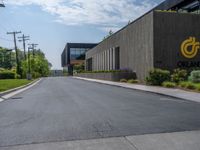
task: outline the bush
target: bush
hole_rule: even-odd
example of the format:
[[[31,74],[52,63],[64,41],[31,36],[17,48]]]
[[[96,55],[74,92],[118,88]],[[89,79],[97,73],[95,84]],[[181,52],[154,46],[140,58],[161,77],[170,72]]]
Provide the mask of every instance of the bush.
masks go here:
[[[171,76],[171,81],[177,83],[178,83],[182,81],[186,81],[187,79],[188,74],[186,70],[177,69],[176,68]]]
[[[135,83],[139,83],[139,81],[138,80],[131,79],[126,82],[133,84]]]
[[[87,71],[83,70],[83,71],[77,73],[114,73],[127,72],[131,72],[133,71],[127,70],[106,70],[92,71]]]
[[[186,88],[189,89],[193,90],[197,88],[196,87],[195,84],[194,84],[190,82],[189,81],[186,85]]]
[[[179,87],[186,88],[187,84],[187,82],[180,82],[179,85]]]
[[[168,88],[172,88],[176,87],[176,83],[172,82],[171,82],[165,81],[167,82],[163,82],[162,85],[163,86]]]
[[[200,70],[196,70],[198,71],[192,71],[189,78],[190,81],[196,83],[200,83]]]
[[[0,72],[0,79],[15,79],[16,75],[16,73],[12,71],[8,70],[4,70]]]
[[[200,86],[197,86],[197,90],[200,91]]]
[[[41,74],[37,72],[33,72],[32,75],[33,78],[36,79],[41,77]]]
[[[21,79],[21,76],[19,74],[15,74],[15,79]]]
[[[85,67],[84,62],[83,64],[75,65],[74,66],[74,71],[76,71],[76,73],[80,73],[84,71],[85,69]]]
[[[162,85],[162,83],[166,81],[170,81],[170,72],[166,70],[158,69],[154,69],[150,71],[149,74],[149,75],[146,79],[146,83],[152,85]]]
[[[120,79],[120,82],[122,82],[126,83],[128,81],[125,79]]]

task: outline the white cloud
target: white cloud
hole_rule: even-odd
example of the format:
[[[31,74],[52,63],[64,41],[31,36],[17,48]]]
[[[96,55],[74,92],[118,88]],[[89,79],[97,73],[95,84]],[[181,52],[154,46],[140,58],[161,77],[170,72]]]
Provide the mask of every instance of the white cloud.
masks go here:
[[[152,8],[155,4],[150,0],[143,0],[141,3],[140,0],[8,0],[7,2],[8,4],[24,6],[25,5],[36,5],[40,6],[43,10],[56,16],[57,17],[56,22],[62,23],[68,25],[96,25],[103,29],[108,30],[108,28],[116,30],[122,25],[127,24],[129,20],[133,20]]]

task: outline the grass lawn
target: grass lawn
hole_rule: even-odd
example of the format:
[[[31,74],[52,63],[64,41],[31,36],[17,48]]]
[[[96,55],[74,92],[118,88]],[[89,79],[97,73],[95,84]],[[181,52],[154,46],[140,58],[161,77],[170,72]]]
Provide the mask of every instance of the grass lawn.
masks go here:
[[[21,86],[25,85],[31,82],[32,82],[32,80],[28,81],[30,80],[22,79],[8,79],[4,80],[0,80],[0,92],[15,88]]]

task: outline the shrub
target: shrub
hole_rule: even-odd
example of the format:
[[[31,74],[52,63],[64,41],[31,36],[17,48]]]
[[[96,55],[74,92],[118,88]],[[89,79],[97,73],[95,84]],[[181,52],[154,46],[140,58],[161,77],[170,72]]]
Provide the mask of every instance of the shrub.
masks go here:
[[[197,89],[200,93],[200,86],[197,86]]]
[[[200,70],[196,70],[198,71],[192,71],[189,78],[190,81],[196,83],[200,83]]]
[[[187,82],[180,82],[179,85],[179,87],[186,88],[187,84]]]
[[[80,72],[77,73],[114,73],[127,72],[131,72],[133,71],[127,70],[106,70],[92,71],[87,71],[83,70]]]
[[[163,86],[168,88],[172,88],[176,87],[176,83],[172,82],[171,82],[165,81],[167,82],[163,82],[162,85]]]
[[[188,74],[186,70],[177,69],[176,68],[171,76],[171,81],[177,83],[178,83],[182,81],[186,81],[187,79]]]
[[[21,79],[21,76],[19,74],[15,74],[15,79]]]
[[[186,85],[186,88],[189,89],[193,90],[197,88],[196,87],[195,84],[194,84],[190,82],[189,81]]]
[[[139,83],[139,81],[138,80],[131,79],[126,82],[133,84],[135,83]]]
[[[74,71],[76,71],[76,73],[80,73],[85,70],[85,64],[83,63],[84,64],[74,65],[73,69],[74,67]]]
[[[120,82],[122,82],[126,83],[127,81],[127,79],[120,79]]]
[[[162,83],[166,81],[170,81],[170,72],[166,70],[158,69],[154,69],[150,71],[149,74],[149,75],[146,79],[146,83],[152,85],[162,85]]]
[[[36,79],[41,77],[41,74],[37,72],[33,72],[32,75],[33,78]]]
[[[0,79],[15,79],[16,75],[16,73],[12,71],[8,70],[4,70],[0,72]]]

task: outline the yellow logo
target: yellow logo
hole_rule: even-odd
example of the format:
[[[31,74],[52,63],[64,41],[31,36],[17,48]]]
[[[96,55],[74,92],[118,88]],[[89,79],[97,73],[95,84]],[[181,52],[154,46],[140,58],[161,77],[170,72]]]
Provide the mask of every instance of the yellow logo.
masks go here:
[[[181,46],[181,52],[184,57],[190,59],[194,58],[197,54],[200,48],[200,42],[197,42],[195,37],[189,37],[189,39],[187,39],[184,41],[183,42]]]

